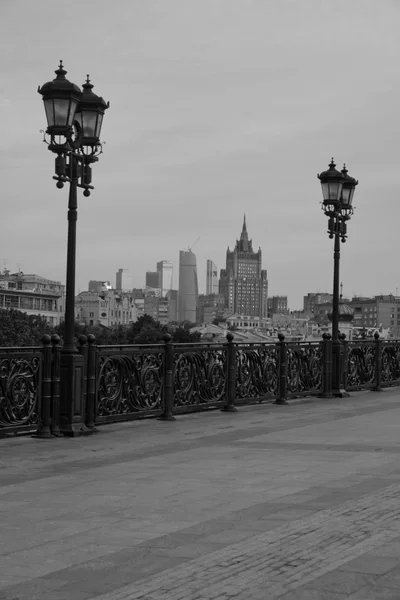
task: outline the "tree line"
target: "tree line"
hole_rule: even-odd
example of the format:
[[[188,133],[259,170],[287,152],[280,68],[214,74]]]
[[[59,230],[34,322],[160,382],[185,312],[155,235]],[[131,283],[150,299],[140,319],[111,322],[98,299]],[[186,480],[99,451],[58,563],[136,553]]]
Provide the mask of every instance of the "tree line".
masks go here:
[[[200,341],[201,335],[197,332],[189,332],[195,325],[189,322],[173,323],[164,326],[149,315],[142,315],[136,322],[126,326],[120,325],[109,328],[101,325],[95,325],[91,326],[75,322],[75,337],[77,341],[79,336],[93,334],[96,339],[96,343],[100,345],[146,344],[162,343],[164,334],[169,333],[172,337],[172,341],[176,343],[196,343]],[[39,315],[29,315],[16,309],[0,309],[0,347],[23,346],[36,346],[41,345],[41,341],[44,334],[58,334],[63,341],[64,333],[64,322],[54,327],[50,326],[46,319]]]

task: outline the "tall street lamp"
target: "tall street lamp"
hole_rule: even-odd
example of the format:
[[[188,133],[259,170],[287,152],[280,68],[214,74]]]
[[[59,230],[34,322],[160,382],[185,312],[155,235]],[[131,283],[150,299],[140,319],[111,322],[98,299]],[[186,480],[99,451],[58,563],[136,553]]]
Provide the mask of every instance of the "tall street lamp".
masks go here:
[[[65,320],[65,329],[61,360],[60,430],[63,434],[73,436],[88,432],[85,426],[84,375],[83,355],[79,354],[74,342],[75,300],[76,231],[77,213],[77,187],[83,188],[83,193],[86,197],[90,195],[93,163],[98,161],[98,156],[102,151],[100,136],[104,112],[110,106],[102,98],[93,93],[89,77],[83,85],[83,91],[75,84],[68,80],[61,60],[59,67],[55,72],[57,78],[38,87],[38,92],[42,95],[48,124],[44,139],[50,151],[56,154],[55,163],[55,177],[57,188],[62,189],[65,183],[69,183],[68,226]]]
[[[343,346],[339,337],[339,276],[340,254],[340,241],[345,242],[347,237],[347,222],[351,217],[354,211],[352,204],[355,188],[359,184],[354,178],[349,176],[345,164],[341,172],[336,170],[333,157],[328,169],[317,176],[321,183],[323,197],[322,208],[328,219],[328,232],[330,239],[334,238],[334,266],[333,289],[332,322],[332,395],[343,397],[349,395],[344,391],[343,372]]]

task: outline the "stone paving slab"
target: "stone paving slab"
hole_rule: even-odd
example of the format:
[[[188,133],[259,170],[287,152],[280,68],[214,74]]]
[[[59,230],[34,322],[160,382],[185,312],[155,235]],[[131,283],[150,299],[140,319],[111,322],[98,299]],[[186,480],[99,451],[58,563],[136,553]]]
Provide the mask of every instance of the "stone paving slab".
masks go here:
[[[98,435],[74,439],[36,440],[28,437],[0,440],[0,600],[197,600],[338,599],[363,600],[400,597],[400,467],[397,457],[400,447],[399,423],[400,412],[398,387],[380,393],[362,392],[345,399],[306,399],[281,408],[270,404],[242,407],[234,415],[217,411],[180,416],[172,423],[148,420],[104,426]]]

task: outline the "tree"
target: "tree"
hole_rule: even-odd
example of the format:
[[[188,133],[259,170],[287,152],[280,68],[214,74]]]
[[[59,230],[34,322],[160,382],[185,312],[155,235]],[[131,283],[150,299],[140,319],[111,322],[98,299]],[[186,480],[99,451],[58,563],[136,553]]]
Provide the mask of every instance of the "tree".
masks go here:
[[[223,317],[216,317],[212,320],[212,324],[217,326],[221,324],[222,323],[226,323],[227,319]]]
[[[173,330],[169,330],[172,337],[172,341],[175,343],[196,343],[200,342],[201,338],[200,332],[191,332],[190,330],[194,328],[196,325],[188,321],[184,321],[179,323],[177,327]]]
[[[151,316],[146,314],[138,318],[138,320],[129,327],[126,333],[127,343],[132,344],[161,343],[163,338],[163,335],[168,332],[167,327],[162,325]]]
[[[54,332],[47,322],[45,318],[39,315],[29,315],[17,309],[0,309],[0,346],[4,347],[21,346],[34,346],[41,345],[41,340],[44,334],[51,334]]]

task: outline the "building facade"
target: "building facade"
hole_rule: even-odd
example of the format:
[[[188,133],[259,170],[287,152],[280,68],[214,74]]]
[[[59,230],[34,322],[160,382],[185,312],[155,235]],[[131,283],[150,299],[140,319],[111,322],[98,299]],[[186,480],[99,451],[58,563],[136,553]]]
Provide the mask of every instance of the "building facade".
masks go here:
[[[328,303],[332,303],[333,299],[333,295],[328,293],[322,293],[316,292],[318,293],[309,293],[303,297],[303,309],[305,313],[314,313],[315,306],[318,305]]]
[[[271,317],[276,314],[288,314],[288,301],[287,296],[273,296],[268,298],[267,304],[268,306],[268,317],[272,318]]]
[[[17,309],[30,315],[39,315],[45,318],[51,326],[56,326],[64,319],[65,301],[65,286],[61,282],[47,279],[35,274],[25,274],[21,272],[12,274],[5,268],[0,275],[0,308],[6,309],[11,308]]]
[[[207,295],[201,294],[199,296],[197,312],[197,317],[196,321],[200,324],[207,324],[212,323],[213,320],[217,318],[223,318],[224,314],[225,304],[225,300],[222,294],[211,294]]]
[[[179,291],[177,290],[170,290],[166,296],[168,300],[168,322],[177,322],[178,320]]]
[[[220,274],[219,291],[224,297],[226,306],[232,313],[254,317],[267,318],[267,302],[268,290],[267,271],[262,269],[262,252],[260,247],[257,252],[253,252],[252,241],[248,236],[245,216],[240,239],[236,241],[234,250],[227,249],[226,258],[226,268],[221,270]]]
[[[134,300],[129,293],[122,293],[115,290],[104,290],[99,293],[89,291],[80,293],[75,299],[75,317],[78,322],[90,325],[101,325],[107,327],[111,327],[119,325],[128,325],[137,320],[138,316],[138,311]]]
[[[219,294],[219,283],[217,267],[213,261],[207,258],[206,267],[206,294],[207,296]]]
[[[189,321],[195,323],[196,321],[196,313],[198,301],[198,285],[197,270],[196,255],[190,250],[185,251],[180,251],[179,258],[179,293],[178,316],[179,321]]]
[[[352,300],[346,300],[346,305],[352,309],[354,313],[353,326],[357,329],[373,329],[371,330],[388,329],[391,337],[400,337],[400,298],[389,294],[385,295],[381,295],[370,298],[364,297],[353,297]],[[328,315],[332,310],[332,303],[323,303],[314,306],[314,320],[317,320],[320,324],[325,325],[329,323]]]

